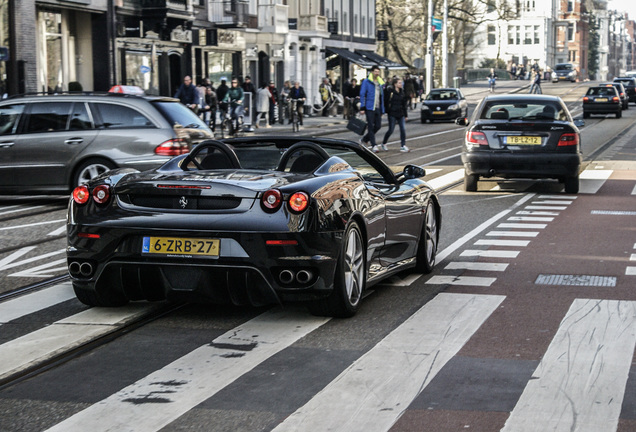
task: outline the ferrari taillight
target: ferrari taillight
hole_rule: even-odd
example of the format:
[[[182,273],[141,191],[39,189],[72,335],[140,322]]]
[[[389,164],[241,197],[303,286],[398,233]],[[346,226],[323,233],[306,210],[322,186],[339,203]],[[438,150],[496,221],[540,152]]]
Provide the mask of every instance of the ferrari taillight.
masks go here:
[[[155,154],[163,156],[176,156],[188,153],[189,149],[186,141],[180,138],[176,138],[164,142],[155,148]]]
[[[579,144],[579,134],[575,133],[566,133],[562,134],[559,140],[558,145],[559,147],[568,146],[575,146]]]
[[[306,193],[302,192],[296,192],[290,196],[289,201],[289,206],[292,211],[298,213],[302,212],[308,207],[309,203],[309,197]]]
[[[282,202],[282,195],[280,191],[276,189],[271,189],[262,194],[261,200],[261,204],[263,208],[267,211],[276,211],[281,206]]]
[[[84,205],[88,201],[90,197],[90,193],[88,187],[84,185],[80,185],[75,188],[72,193],[73,200],[78,204]]]
[[[98,204],[103,204],[107,203],[110,197],[110,187],[107,185],[99,185],[93,189],[92,194],[93,200]]]
[[[483,132],[469,131],[468,131],[466,135],[466,143],[475,146],[488,146],[488,142],[486,136]]]

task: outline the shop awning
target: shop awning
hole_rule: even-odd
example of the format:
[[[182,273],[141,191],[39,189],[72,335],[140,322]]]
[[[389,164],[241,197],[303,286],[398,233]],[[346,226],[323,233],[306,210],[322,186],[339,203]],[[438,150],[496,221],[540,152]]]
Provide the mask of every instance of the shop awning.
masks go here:
[[[376,53],[372,51],[364,50],[356,50],[356,53],[363,57],[366,60],[371,61],[377,64],[381,67],[391,70],[405,70],[409,68],[401,64],[393,61]]]
[[[377,64],[377,63],[347,49],[341,48],[330,47],[326,47],[326,50],[334,55],[336,55],[360,66],[364,68],[370,68]]]

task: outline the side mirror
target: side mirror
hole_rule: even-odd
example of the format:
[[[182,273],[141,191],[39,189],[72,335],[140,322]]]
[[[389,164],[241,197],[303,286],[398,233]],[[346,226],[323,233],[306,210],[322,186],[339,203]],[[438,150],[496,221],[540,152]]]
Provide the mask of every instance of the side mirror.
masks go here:
[[[405,179],[412,179],[424,177],[426,173],[425,169],[419,166],[415,165],[408,165],[406,166],[405,166],[403,171],[403,175]]]
[[[456,124],[462,126],[468,126],[469,122],[469,120],[468,119],[464,117],[459,117],[461,118],[457,118],[455,121]]]

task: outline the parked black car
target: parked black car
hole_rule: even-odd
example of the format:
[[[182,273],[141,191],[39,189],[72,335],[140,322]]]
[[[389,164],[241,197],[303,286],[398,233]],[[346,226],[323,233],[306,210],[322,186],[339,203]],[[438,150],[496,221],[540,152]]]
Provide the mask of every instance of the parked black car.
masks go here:
[[[630,102],[636,103],[636,78],[632,77],[617,77],[612,81],[622,83],[626,91]]]
[[[367,287],[408,268],[428,274],[434,267],[442,216],[437,196],[423,178],[425,169],[411,164],[395,171],[363,145],[348,141],[300,137],[254,137],[202,142],[190,154],[179,156],[157,169],[144,172],[128,169],[114,170],[76,188],[69,206],[67,225],[69,273],[78,299],[87,305],[118,306],[133,300],[156,300],[171,299],[252,305],[305,301],[314,314],[347,317],[356,312]]]
[[[465,143],[461,156],[465,171],[465,191],[477,191],[479,177],[526,178],[536,179],[551,178],[557,179],[564,184],[566,193],[577,193],[579,188],[579,173],[581,162],[580,133],[566,106],[559,97],[544,95],[509,95],[489,95],[480,102],[473,115],[466,134]],[[460,118],[456,122],[467,126],[467,121]]]
[[[421,108],[421,122],[440,120],[453,120],[459,117],[468,117],[468,102],[459,88],[440,88],[431,90],[427,96],[422,99]]]
[[[138,96],[127,94],[70,93],[50,95],[26,95],[0,101],[0,194],[36,193],[68,193],[76,186],[113,168],[133,168],[143,170],[158,167],[176,155],[187,153],[196,143],[213,137],[212,131],[199,117],[176,99],[158,96]]]
[[[592,114],[615,114],[616,118],[622,118],[622,103],[618,91],[615,87],[611,86],[600,86],[590,87],[583,98],[583,117],[587,118]]]

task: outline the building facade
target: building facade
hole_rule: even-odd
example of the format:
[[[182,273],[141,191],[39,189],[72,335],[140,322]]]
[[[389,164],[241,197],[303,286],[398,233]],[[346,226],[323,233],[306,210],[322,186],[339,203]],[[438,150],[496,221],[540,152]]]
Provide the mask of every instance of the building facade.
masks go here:
[[[364,78],[368,67],[378,63],[366,59],[360,52],[375,53],[375,0],[0,0],[0,70],[4,94],[77,90],[105,91],[115,84],[138,85],[149,94],[174,95],[185,75],[192,75],[196,84],[208,76],[217,86],[222,78],[250,76],[255,84],[272,81],[280,88],[285,80],[300,81],[310,98],[315,99],[323,77],[329,77],[335,85],[355,76]]]

